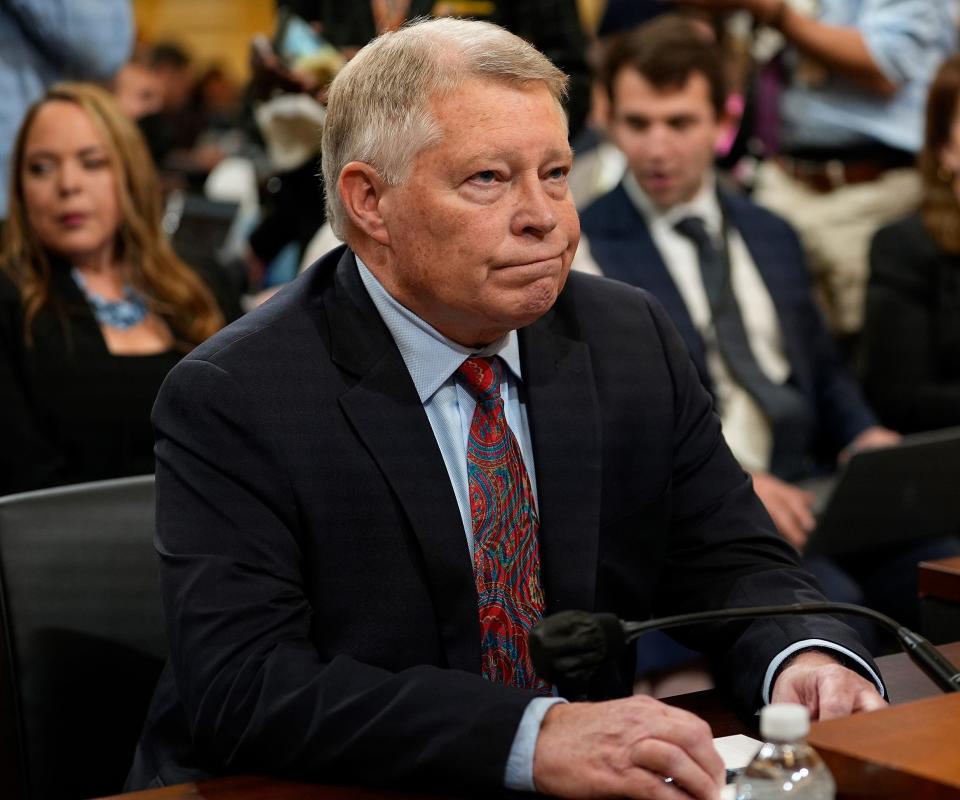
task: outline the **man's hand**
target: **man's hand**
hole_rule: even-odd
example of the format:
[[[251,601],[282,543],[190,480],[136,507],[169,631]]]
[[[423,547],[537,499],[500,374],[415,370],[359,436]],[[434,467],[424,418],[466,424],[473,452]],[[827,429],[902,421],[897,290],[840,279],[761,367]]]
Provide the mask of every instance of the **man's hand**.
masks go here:
[[[795,657],[780,673],[775,681],[771,695],[771,701],[799,703],[807,707],[812,719],[824,720],[844,716],[861,711],[877,710],[887,705],[872,682],[840,664],[828,654],[821,651],[804,651]]]
[[[713,744],[711,730],[706,723],[688,712],[673,708],[647,696],[635,696],[609,702],[560,704],[553,706],[544,718],[537,741],[533,762],[534,783],[538,792],[564,798],[613,797],[679,800],[692,797],[702,800],[716,800],[724,781],[724,765]],[[673,778],[674,784],[664,783],[666,777]]]
[[[809,536],[816,524],[812,511],[813,495],[764,472],[752,472],[752,477],[755,491],[773,520],[780,534],[799,551],[802,551]]]
[[[837,458],[839,463],[845,463],[854,453],[862,450],[886,447],[897,444],[902,438],[901,434],[881,426],[873,426],[864,430],[847,445]]]

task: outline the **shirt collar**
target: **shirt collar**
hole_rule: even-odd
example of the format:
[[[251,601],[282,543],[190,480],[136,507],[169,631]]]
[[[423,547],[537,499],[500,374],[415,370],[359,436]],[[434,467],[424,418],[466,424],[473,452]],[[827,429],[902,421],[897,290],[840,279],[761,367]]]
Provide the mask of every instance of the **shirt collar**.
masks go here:
[[[426,403],[469,356],[500,356],[517,379],[522,380],[517,331],[512,330],[498,340],[480,350],[469,348],[450,340],[391,296],[359,257],[355,256],[361,279],[369,295],[397,345],[422,403]]]
[[[657,224],[672,228],[681,220],[687,217],[696,216],[704,220],[708,231],[714,236],[718,236],[723,229],[722,214],[718,198],[715,174],[711,169],[705,176],[700,190],[690,201],[677,204],[666,210],[657,209],[641,187],[632,172],[628,168],[622,181],[625,192],[637,210],[646,220],[649,226]]]

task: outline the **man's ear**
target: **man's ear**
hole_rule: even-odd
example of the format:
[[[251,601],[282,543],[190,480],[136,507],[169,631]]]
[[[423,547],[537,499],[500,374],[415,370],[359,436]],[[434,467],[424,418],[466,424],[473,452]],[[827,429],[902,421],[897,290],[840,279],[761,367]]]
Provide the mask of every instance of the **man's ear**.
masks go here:
[[[344,166],[339,176],[338,187],[341,200],[352,225],[379,244],[389,247],[390,237],[381,213],[381,200],[387,185],[375,168],[365,162],[353,161]]]

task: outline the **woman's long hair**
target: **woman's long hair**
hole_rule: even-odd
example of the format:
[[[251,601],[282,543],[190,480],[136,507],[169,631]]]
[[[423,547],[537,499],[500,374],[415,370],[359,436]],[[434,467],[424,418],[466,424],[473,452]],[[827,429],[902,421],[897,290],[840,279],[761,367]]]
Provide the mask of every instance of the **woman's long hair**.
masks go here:
[[[952,253],[960,253],[960,209],[955,186],[957,176],[943,166],[941,159],[942,150],[949,143],[960,97],[960,55],[955,55],[946,60],[939,69],[930,87],[927,104],[925,139],[919,162],[924,191],[921,212],[925,228],[941,248]]]
[[[24,312],[25,337],[31,342],[33,320],[41,309],[54,303],[51,293],[51,263],[49,254],[28,221],[23,188],[23,165],[28,134],[39,110],[47,103],[57,101],[73,103],[85,111],[103,136],[115,177],[122,220],[116,236],[114,259],[129,266],[131,284],[144,298],[149,308],[167,321],[180,345],[193,345],[201,342],[221,327],[224,321],[212,295],[198,275],[175,255],[161,226],[163,207],[157,174],[142,135],[136,125],[122,113],[108,92],[93,84],[65,82],[52,86],[27,112],[16,139],[10,171],[9,216],[4,228],[0,264],[20,289]]]

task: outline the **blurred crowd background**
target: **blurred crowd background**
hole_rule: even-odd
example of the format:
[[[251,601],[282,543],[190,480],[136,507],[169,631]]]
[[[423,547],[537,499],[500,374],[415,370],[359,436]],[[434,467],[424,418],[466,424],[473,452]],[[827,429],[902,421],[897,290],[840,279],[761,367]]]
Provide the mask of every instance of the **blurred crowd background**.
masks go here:
[[[639,30],[666,14],[679,15],[721,59],[722,85],[709,122],[719,130],[697,175],[783,219],[766,225],[805,274],[785,306],[777,295],[766,313],[788,377],[827,374],[809,413],[844,432],[805,477],[835,468],[855,447],[892,444],[902,433],[960,425],[960,85],[956,0],[375,0],[83,0],[8,0],[0,8],[0,215],[0,494],[153,471],[150,407],[165,374],[187,350],[261,302],[338,243],[327,222],[318,159],[329,82],[366,42],[418,15],[463,15],[496,22],[534,43],[571,77],[567,105],[575,162],[568,181],[590,237],[591,268],[622,278],[601,256],[608,215],[596,206],[634,178],[645,192],[675,175],[642,174],[653,146],[636,138],[645,122],[617,115],[618,71],[626,63],[658,86],[642,55],[616,56]],[[768,462],[754,466],[741,459],[781,531],[802,549],[811,499]],[[800,356],[778,339],[777,324],[789,340],[789,303],[802,307],[818,349]],[[662,162],[682,178],[697,164],[672,154]],[[750,246],[760,272],[792,269],[777,259],[763,264]],[[684,69],[663,91],[687,91]],[[738,296],[748,330],[753,312]]]

